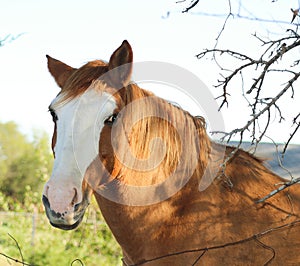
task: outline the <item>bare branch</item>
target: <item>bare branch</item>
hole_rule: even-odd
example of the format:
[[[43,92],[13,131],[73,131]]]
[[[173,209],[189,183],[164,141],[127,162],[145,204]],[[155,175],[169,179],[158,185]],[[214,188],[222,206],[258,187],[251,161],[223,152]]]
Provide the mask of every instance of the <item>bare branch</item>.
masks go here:
[[[216,42],[214,48],[216,48],[219,40],[221,36],[224,31],[227,24],[228,19],[231,17],[233,17],[231,6],[231,2],[232,1],[228,0],[229,11],[227,16],[219,33],[216,39]]]
[[[17,241],[12,235],[8,233],[9,237],[13,239],[17,247],[22,260],[22,264],[24,265],[24,258],[20,247]]]
[[[300,116],[300,112],[293,120],[293,125],[297,125],[296,126],[292,133],[291,133],[289,138],[284,147],[282,154],[284,155],[287,149],[290,142],[293,138],[298,130],[299,130],[300,126],[300,121],[297,121],[297,120]]]
[[[220,69],[220,77],[214,87],[222,90],[221,95],[215,98],[219,101],[219,110],[230,105],[231,87],[234,83],[236,79],[241,80],[242,86],[242,96],[247,100],[249,111],[249,117],[243,126],[233,129],[229,132],[211,132],[214,133],[223,133],[222,141],[227,140],[228,143],[236,134],[240,140],[238,146],[224,161],[221,173],[227,180],[230,187],[230,178],[225,175],[225,170],[226,166],[236,153],[243,140],[244,135],[249,132],[252,142],[257,146],[268,133],[273,117],[280,123],[284,121],[286,115],[283,102],[278,99],[283,99],[287,92],[291,92],[291,100],[299,96],[298,91],[299,84],[298,80],[300,75],[299,68],[300,62],[298,50],[300,46],[299,24],[286,21],[282,21],[257,17],[243,7],[241,1],[232,10],[231,1],[227,0],[229,7],[227,13],[221,14],[206,13],[201,10],[201,12],[191,12],[189,14],[205,16],[218,17],[224,19],[223,24],[215,39],[215,44],[212,49],[207,49],[197,54],[196,57],[201,60],[209,55]],[[253,34],[260,44],[258,51],[258,55],[250,56],[245,52],[240,52],[229,49],[219,49],[220,38],[224,33],[230,17],[275,24],[279,24],[282,29],[285,24],[289,27],[281,34],[280,38],[271,38],[261,37],[258,33]],[[291,122],[292,126],[292,131],[289,136],[283,149],[282,156],[283,157],[290,143],[299,131],[300,125],[300,114],[297,106],[297,114]],[[300,181],[292,177],[292,181],[284,183],[281,187],[273,191],[261,201],[263,201],[290,186]],[[269,82],[276,75],[276,81],[279,76],[283,77],[286,82],[274,85],[273,81],[271,93],[268,89]],[[228,58],[235,63],[233,67],[229,67],[223,63],[228,62]],[[255,70],[253,80],[243,80],[250,72],[252,76]],[[198,4],[194,0],[188,10],[190,10]],[[242,12],[243,9],[249,13],[246,17]],[[272,0],[273,3],[278,0]]]
[[[276,254],[275,249],[270,246],[269,246],[265,244],[257,238],[255,238],[255,240],[258,244],[259,242],[259,245],[266,249],[271,251],[272,253],[272,257],[265,263],[264,264],[264,265],[268,265],[271,261],[272,262],[275,257]]]
[[[280,48],[274,56],[268,61],[264,61],[264,68],[261,74],[260,75],[255,81],[247,92],[247,94],[249,94],[255,89],[259,90],[258,91],[258,96],[261,90],[262,85],[264,81],[265,76],[270,66],[280,58],[286,53],[292,49],[300,45],[300,40],[293,42],[291,45],[287,46],[286,43],[283,43]],[[279,39],[281,40],[274,41],[272,45],[275,43],[279,42],[279,43],[284,39]]]
[[[281,109],[277,102],[286,91],[291,90],[293,99],[294,95],[294,89],[293,85],[299,76],[299,72],[293,71],[289,69],[270,68],[287,53],[295,48],[300,46],[300,40],[296,34],[292,31],[292,35],[271,41],[265,41],[256,35],[255,38],[258,38],[263,45],[267,47],[257,60],[245,54],[227,49],[207,49],[195,56],[200,59],[209,54],[213,54],[214,61],[217,52],[220,56],[227,55],[232,58],[241,62],[246,61],[245,63],[241,64],[233,70],[231,70],[229,75],[221,75],[222,79],[218,80],[218,84],[214,87],[222,87],[223,93],[215,99],[222,99],[221,104],[220,102],[219,111],[225,104],[228,108],[229,102],[228,96],[230,96],[228,87],[232,80],[244,71],[251,67],[258,71],[262,67],[261,71],[257,78],[254,79],[250,87],[245,93],[250,94],[255,90],[256,90],[253,103],[252,103],[247,99],[249,106],[251,109],[251,119],[243,127],[233,130],[224,136],[230,138],[238,133],[242,133],[247,130],[250,130],[249,126],[252,126],[252,142],[260,142],[267,131],[269,127],[272,110],[271,109],[273,106],[279,115],[279,123],[284,119]],[[286,86],[274,97],[268,97],[260,98],[268,72],[277,72],[275,71],[294,75],[291,79],[287,81]],[[259,119],[265,113],[267,113],[267,122],[263,130],[260,132],[258,137],[256,137],[257,128]],[[295,131],[291,135],[291,139],[300,126],[297,124]],[[258,105],[264,106],[265,107],[258,111]],[[288,41],[294,41],[289,45],[285,44]],[[221,68],[221,72],[226,69]],[[267,55],[268,59],[264,59]],[[271,52],[270,56],[267,54]]]
[[[0,251],[0,255],[8,259],[9,260],[13,261],[17,263],[19,263],[25,266],[39,266],[36,264],[32,264],[24,262],[24,258],[20,247],[17,241],[12,235],[8,233],[9,237],[15,242],[15,244],[17,247],[22,260],[21,261],[17,259],[7,255],[1,252]]]
[[[207,251],[208,250],[204,250],[198,257],[192,265],[193,266],[195,266],[204,255]]]
[[[219,49],[216,48],[212,49],[207,49],[200,53],[195,56],[199,59],[200,59],[204,57],[205,56],[210,53],[213,53],[217,52],[221,54],[219,55],[227,54],[237,59],[244,60],[254,61],[257,62],[257,61],[246,55],[238,52],[227,49],[228,50]]]
[[[278,189],[274,190],[267,195],[261,199],[255,202],[257,203],[261,203],[272,197],[278,193],[291,186],[295,184],[300,182],[300,177],[299,177],[297,178],[296,178],[290,181],[285,183],[281,186]]]
[[[19,263],[26,266],[39,266],[35,264],[30,264],[23,261],[19,261],[19,260],[5,254],[1,252],[0,251],[0,255],[8,259],[9,260],[13,261],[17,263]]]
[[[292,179],[294,179],[293,175],[292,175],[291,171],[289,171],[284,165],[283,167],[282,161],[283,157],[282,159],[282,155],[280,159],[278,147],[278,145],[273,139],[267,136],[266,136],[267,138],[271,140],[271,141],[274,145],[276,150],[277,160],[278,163],[280,167],[281,168],[288,173],[292,181]]]
[[[183,9],[182,13],[186,13],[187,12],[198,4],[199,0],[195,0],[197,1],[193,1],[191,5],[184,10]]]
[[[228,133],[223,136],[225,137],[230,136],[230,137],[238,133],[242,136],[243,133],[247,130],[249,130],[250,125],[254,124],[257,119],[263,114],[267,111],[269,112],[271,107],[279,100],[284,93],[286,93],[293,83],[294,82],[299,78],[300,74],[300,72],[299,72],[295,74],[293,78],[289,80],[286,86],[267,104],[266,105],[263,109],[256,114],[253,115],[252,119],[251,119],[246,123],[244,127],[235,129]],[[220,132],[213,132],[216,133],[222,133]]]

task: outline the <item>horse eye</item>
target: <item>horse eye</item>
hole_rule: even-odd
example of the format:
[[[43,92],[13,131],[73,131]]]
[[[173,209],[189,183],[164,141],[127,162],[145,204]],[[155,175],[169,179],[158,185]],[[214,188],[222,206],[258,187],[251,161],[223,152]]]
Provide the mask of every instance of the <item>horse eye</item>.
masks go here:
[[[114,115],[109,116],[104,122],[105,125],[111,125],[116,121],[118,114],[112,114]]]
[[[53,122],[55,122],[59,119],[58,118],[54,110],[50,109],[49,110],[49,111],[52,117]]]

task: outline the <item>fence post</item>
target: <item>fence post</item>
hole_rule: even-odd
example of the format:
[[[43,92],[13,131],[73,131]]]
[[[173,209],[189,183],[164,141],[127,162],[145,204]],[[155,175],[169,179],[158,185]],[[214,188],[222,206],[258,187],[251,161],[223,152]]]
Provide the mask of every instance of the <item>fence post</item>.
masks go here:
[[[36,225],[37,214],[37,210],[35,206],[34,209],[32,216],[32,227],[31,242],[31,246],[34,246],[35,242],[34,244],[35,235]]]

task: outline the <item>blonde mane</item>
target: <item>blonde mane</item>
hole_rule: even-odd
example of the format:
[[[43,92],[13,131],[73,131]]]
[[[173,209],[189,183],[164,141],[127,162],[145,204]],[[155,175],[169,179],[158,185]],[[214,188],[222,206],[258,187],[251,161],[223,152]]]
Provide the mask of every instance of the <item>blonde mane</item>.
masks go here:
[[[116,131],[118,139],[114,151],[117,158],[115,162],[113,174],[114,178],[120,178],[123,182],[138,186],[144,186],[158,184],[162,182],[176,171],[176,175],[187,176],[191,177],[197,171],[197,176],[201,176],[200,172],[203,170],[203,165],[207,164],[210,148],[210,140],[206,133],[204,119],[200,117],[193,117],[189,113],[178,107],[171,104],[147,91],[140,88],[135,84],[131,84],[118,93],[121,99],[120,106],[120,118],[122,121],[122,129],[119,127]],[[200,152],[199,147],[203,150]]]

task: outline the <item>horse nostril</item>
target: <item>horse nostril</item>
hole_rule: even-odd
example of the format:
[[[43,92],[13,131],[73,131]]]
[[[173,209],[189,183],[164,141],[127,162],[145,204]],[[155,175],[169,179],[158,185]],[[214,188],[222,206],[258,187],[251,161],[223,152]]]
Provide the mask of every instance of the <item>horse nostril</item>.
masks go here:
[[[74,188],[75,193],[73,198],[71,202],[71,206],[73,206],[77,203],[78,199],[78,194],[76,188]]]
[[[42,201],[44,205],[46,208],[50,208],[50,204],[48,199],[44,194],[42,197]]]

